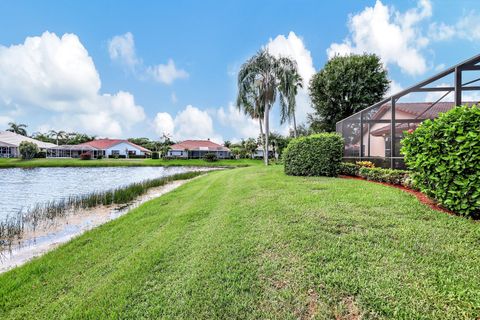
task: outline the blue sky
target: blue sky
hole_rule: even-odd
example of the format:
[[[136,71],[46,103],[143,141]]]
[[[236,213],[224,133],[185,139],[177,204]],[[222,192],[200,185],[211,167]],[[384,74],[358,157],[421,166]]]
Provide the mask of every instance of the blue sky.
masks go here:
[[[243,62],[264,45],[276,55],[286,55],[296,59],[305,81],[334,54],[372,52],[378,54],[388,69],[393,91],[406,87],[453,64],[480,52],[480,4],[476,1],[389,1],[378,1],[173,1],[169,2],[97,1],[1,1],[0,6],[0,130],[10,121],[26,123],[30,132],[65,129],[86,132],[106,137],[145,136],[155,138],[166,132],[177,140],[189,138],[210,138],[218,141],[233,140],[257,135],[257,124],[238,113],[233,106],[236,94],[236,73]],[[307,92],[299,93],[297,117],[302,121],[311,110]],[[288,125],[281,126],[275,110],[271,124],[277,132],[287,133]]]

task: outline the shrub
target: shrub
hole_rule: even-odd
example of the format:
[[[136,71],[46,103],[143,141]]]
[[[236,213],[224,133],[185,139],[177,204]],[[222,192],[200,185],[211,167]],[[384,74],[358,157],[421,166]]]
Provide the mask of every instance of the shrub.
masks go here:
[[[100,154],[99,156],[98,154],[96,159],[99,160],[103,159],[103,155]]]
[[[385,183],[397,185],[404,185],[405,181],[409,176],[409,172],[404,170],[403,170],[376,168],[360,167],[358,173],[359,176],[368,180]]]
[[[357,161],[356,164],[361,167],[374,168],[375,166],[375,164],[373,162],[369,161]]]
[[[415,174],[415,181],[421,191],[432,197],[445,207],[462,215],[476,217],[480,215],[480,114],[480,108],[476,106],[469,107],[463,106],[451,109],[434,120],[427,120],[420,124],[416,130],[407,132],[402,142],[401,152],[405,155],[405,163]]]
[[[46,152],[44,151],[40,151],[36,153],[35,158],[46,158]]]
[[[89,152],[84,152],[86,153],[81,153],[80,155],[80,159],[83,160],[91,160],[92,158],[92,154]]]
[[[159,153],[160,152],[155,152],[157,151],[153,152],[152,151],[151,158],[154,159],[158,159],[160,158]]]
[[[38,146],[34,143],[26,141],[22,141],[19,146],[19,152],[21,155],[22,159],[27,160],[34,158],[34,157],[39,151],[39,150]]]
[[[339,174],[349,176],[359,176],[359,172],[360,166],[354,163],[341,162],[340,167]]]
[[[337,133],[322,133],[304,137],[302,137],[291,140],[283,154],[285,173],[290,175],[307,176],[336,176],[338,175],[343,154],[343,139]]]
[[[216,155],[213,153],[206,153],[203,157],[204,160],[208,162],[214,162],[218,160]]]

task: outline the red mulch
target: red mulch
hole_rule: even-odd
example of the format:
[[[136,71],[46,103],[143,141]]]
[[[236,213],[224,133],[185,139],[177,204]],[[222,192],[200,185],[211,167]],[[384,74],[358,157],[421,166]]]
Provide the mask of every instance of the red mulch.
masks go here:
[[[449,210],[442,207],[437,203],[424,194],[419,191],[412,190],[401,185],[396,185],[368,180],[361,177],[358,177],[341,175],[340,178],[349,179],[354,179],[367,181],[387,186],[396,188],[408,193],[414,196],[422,203],[430,207],[431,209],[442,212],[452,215],[456,215],[455,213]]]

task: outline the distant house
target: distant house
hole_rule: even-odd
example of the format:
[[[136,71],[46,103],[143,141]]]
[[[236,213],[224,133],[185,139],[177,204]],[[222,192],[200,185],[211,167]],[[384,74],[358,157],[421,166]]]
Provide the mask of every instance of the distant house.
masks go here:
[[[151,151],[143,147],[128,141],[129,140],[115,139],[97,139],[78,145],[81,146],[89,146],[104,151],[104,156],[110,157],[117,156],[122,157],[141,156],[145,156],[151,153]]]
[[[264,157],[264,150],[263,146],[258,146],[254,153],[252,154],[252,158],[255,159],[263,159]],[[270,146],[269,149],[268,154],[269,152],[269,158],[274,158],[278,159],[278,154],[276,149],[272,146]]]
[[[186,158],[202,158],[205,154],[209,153],[213,153],[220,159],[226,159],[231,157],[231,153],[229,148],[223,146],[213,142],[209,140],[185,140],[185,141],[172,145],[169,150],[167,154],[169,157]]]
[[[11,132],[7,131],[0,131],[0,158],[12,158],[19,157],[20,155],[18,148],[21,142],[25,141],[35,143],[41,151],[45,151],[49,148],[57,146],[51,143],[44,142],[31,138]]]
[[[63,157],[78,158],[83,153],[89,153],[95,158],[99,156],[108,157],[130,158],[131,157],[144,157],[152,152],[151,151],[141,146],[135,144],[127,140],[117,139],[98,139],[76,145],[69,145],[55,146],[47,150],[47,157]]]

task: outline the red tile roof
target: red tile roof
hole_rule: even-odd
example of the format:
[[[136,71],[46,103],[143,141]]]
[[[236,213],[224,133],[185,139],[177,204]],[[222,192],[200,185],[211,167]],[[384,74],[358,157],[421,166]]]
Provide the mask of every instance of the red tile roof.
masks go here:
[[[219,151],[230,151],[229,149],[223,146],[213,142],[209,140],[185,140],[185,141],[172,145],[171,148],[173,150],[198,150]]]
[[[112,147],[118,144],[122,143],[126,143],[144,152],[149,152],[151,151],[143,147],[128,141],[129,140],[117,139],[96,139],[98,140],[94,140],[80,144],[80,146],[83,145],[89,146],[93,147],[97,149],[104,150]]]

